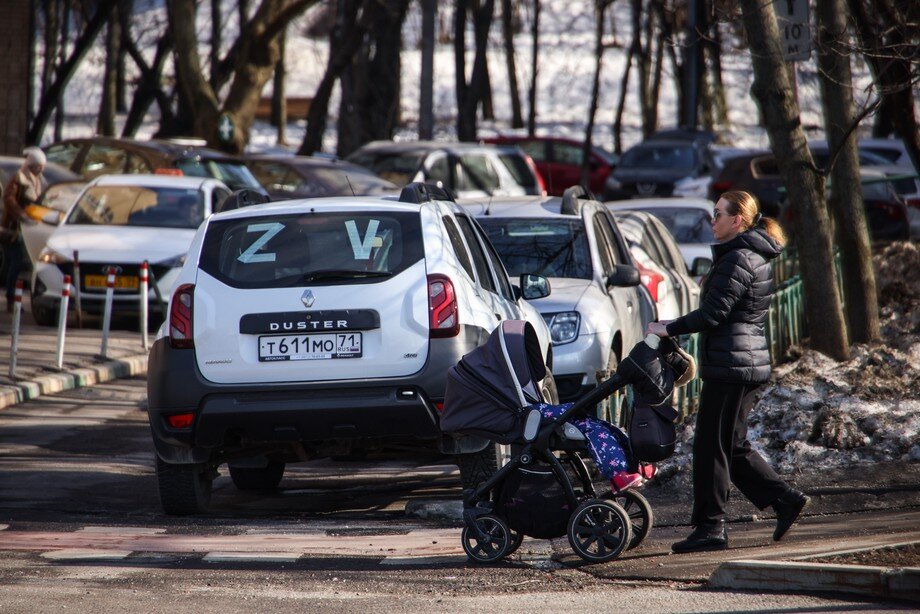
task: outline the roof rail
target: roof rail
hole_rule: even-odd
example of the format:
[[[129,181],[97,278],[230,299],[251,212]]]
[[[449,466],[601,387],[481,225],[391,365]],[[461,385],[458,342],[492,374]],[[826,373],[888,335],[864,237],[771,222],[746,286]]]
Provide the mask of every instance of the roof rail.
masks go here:
[[[561,212],[563,214],[577,215],[580,214],[582,204],[579,200],[587,200],[592,201],[596,200],[595,196],[583,185],[577,185],[569,187],[565,190],[562,197]]]
[[[454,202],[455,198],[449,189],[440,185],[421,183],[423,182],[414,182],[405,186],[400,193],[399,202],[420,204],[436,200],[449,201]]]

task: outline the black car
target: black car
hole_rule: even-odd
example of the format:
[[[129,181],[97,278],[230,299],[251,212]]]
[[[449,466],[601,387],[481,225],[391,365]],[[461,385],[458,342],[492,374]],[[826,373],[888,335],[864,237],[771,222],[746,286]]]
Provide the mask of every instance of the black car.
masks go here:
[[[637,197],[668,196],[673,195],[675,183],[682,179],[699,177],[711,173],[716,166],[705,139],[689,140],[655,139],[642,142],[626,151],[621,158],[619,164],[605,184],[604,200],[619,200]]]
[[[342,160],[318,156],[296,156],[280,154],[272,155],[249,155],[244,158],[244,162],[256,178],[266,189],[273,199],[285,199],[342,196],[364,196],[397,193],[399,188],[391,182],[379,177],[366,168]]]

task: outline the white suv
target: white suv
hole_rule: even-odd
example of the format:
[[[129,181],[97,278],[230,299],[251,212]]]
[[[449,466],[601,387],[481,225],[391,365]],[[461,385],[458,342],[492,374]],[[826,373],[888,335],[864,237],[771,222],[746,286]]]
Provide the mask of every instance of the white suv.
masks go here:
[[[227,461],[232,481],[241,489],[269,489],[278,485],[286,464],[394,442],[438,449],[457,456],[466,487],[483,478],[500,463],[500,449],[483,439],[442,437],[438,423],[448,368],[482,342],[502,319],[526,319],[536,326],[547,365],[551,367],[550,335],[538,312],[521,297],[542,298],[550,293],[546,278],[522,275],[523,288],[512,286],[491,244],[473,219],[438,188],[415,183],[405,188],[398,200],[374,198],[334,198],[287,201],[247,207],[213,215],[198,229],[170,301],[169,314],[151,351],[148,370],[149,419],[157,454],[156,465],[162,506],[170,515],[205,511],[218,465]]]

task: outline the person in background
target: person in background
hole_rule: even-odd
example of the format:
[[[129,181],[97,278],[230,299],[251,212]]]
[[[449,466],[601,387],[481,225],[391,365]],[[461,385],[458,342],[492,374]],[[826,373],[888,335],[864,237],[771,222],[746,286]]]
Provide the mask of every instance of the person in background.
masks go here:
[[[6,303],[7,313],[12,311],[14,299],[15,285],[21,271],[25,251],[22,243],[21,232],[21,224],[32,224],[36,223],[26,214],[26,209],[29,205],[36,204],[47,185],[43,172],[47,162],[45,154],[40,148],[32,146],[23,151],[24,159],[20,168],[10,179],[3,191],[3,213],[0,222],[7,269],[5,284]]]
[[[756,390],[770,378],[771,364],[764,329],[773,292],[772,260],[780,254],[785,244],[785,235],[777,222],[761,216],[756,199],[747,192],[733,191],[722,194],[715,206],[711,223],[717,244],[713,246],[713,267],[703,283],[700,308],[673,321],[650,323],[647,332],[664,337],[700,332],[700,353],[702,390],[693,443],[693,470],[694,502],[691,522],[695,528],[687,538],[672,544],[675,553],[725,549],[728,545],[724,516],[731,482],[760,510],[772,505],[777,518],[773,539],[779,541],[810,502],[809,497],[789,486],[751,446],[747,438],[747,416],[754,403]]]

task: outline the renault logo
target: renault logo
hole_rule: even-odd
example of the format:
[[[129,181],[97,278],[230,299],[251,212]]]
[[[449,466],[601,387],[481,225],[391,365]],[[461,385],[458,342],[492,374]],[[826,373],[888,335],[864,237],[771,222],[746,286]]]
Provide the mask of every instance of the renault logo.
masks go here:
[[[312,307],[315,301],[315,297],[313,292],[309,288],[303,292],[301,299],[304,305],[308,308]]]

